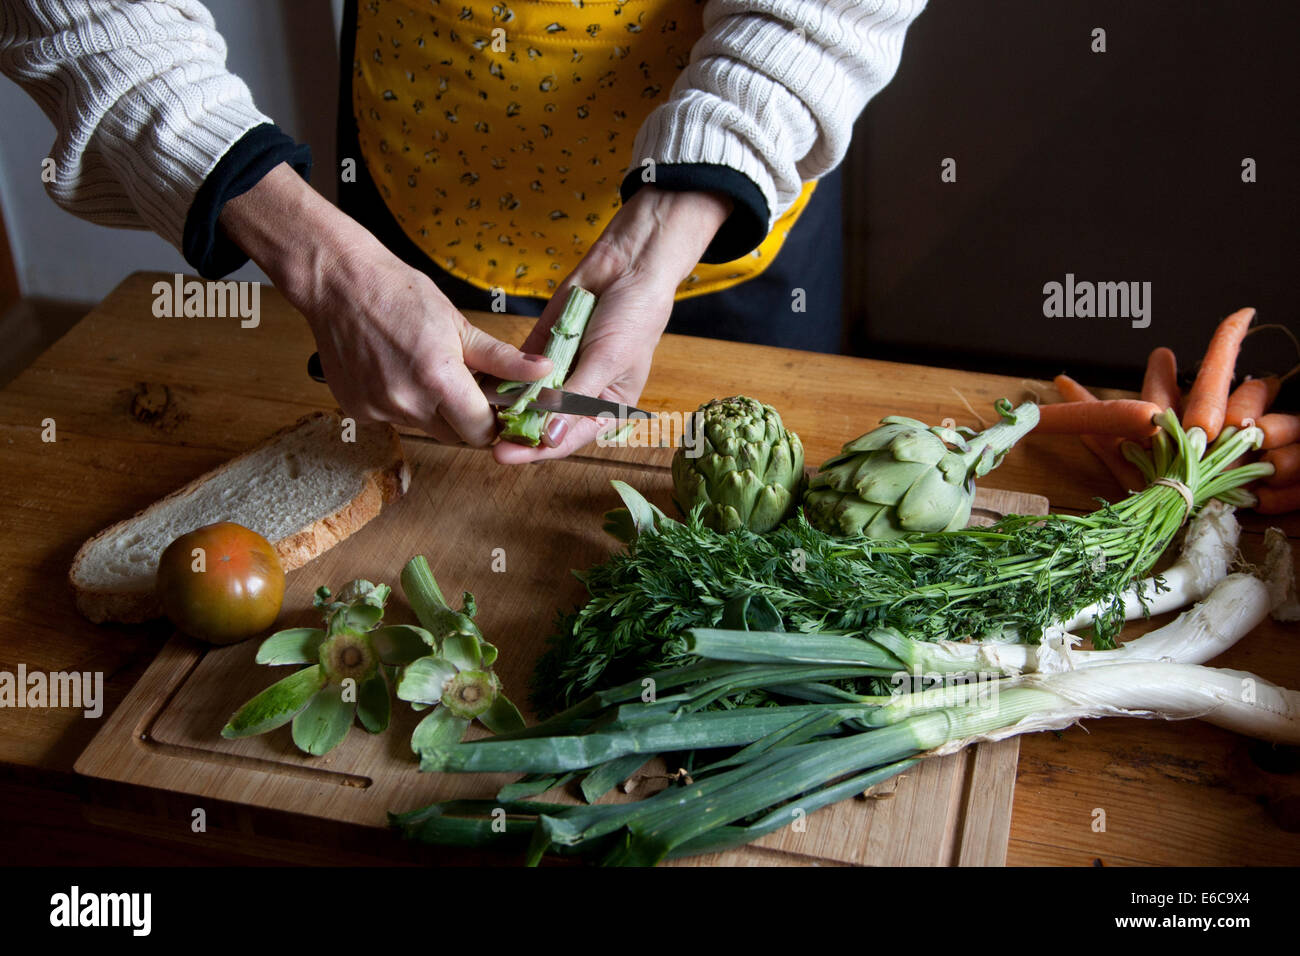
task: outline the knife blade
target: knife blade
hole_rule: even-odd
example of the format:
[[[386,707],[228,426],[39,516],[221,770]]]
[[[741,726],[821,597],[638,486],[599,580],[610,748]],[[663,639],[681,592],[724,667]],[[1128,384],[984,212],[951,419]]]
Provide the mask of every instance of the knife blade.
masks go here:
[[[620,421],[650,419],[650,413],[629,405],[557,389],[542,388],[529,404],[529,409],[533,410],[588,417],[611,417]],[[529,386],[522,384],[502,392],[497,391],[499,383],[493,380],[479,383],[490,405],[497,407],[512,405]]]
[[[651,418],[650,413],[625,404],[556,389],[543,388],[527,407],[532,410],[590,417],[607,416],[619,421],[628,421]],[[490,406],[499,407],[512,405],[528,386],[527,382],[503,391],[499,391],[500,379],[487,379],[479,382],[480,387]],[[313,353],[308,362],[308,374],[314,380],[322,383],[326,382],[319,353]]]

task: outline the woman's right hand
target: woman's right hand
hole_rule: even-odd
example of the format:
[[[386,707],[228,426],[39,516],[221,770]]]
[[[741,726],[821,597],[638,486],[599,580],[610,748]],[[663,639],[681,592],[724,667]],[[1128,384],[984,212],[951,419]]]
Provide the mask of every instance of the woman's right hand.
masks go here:
[[[327,381],[344,412],[360,421],[385,421],[419,428],[441,441],[484,446],[494,441],[497,419],[473,377],[471,369],[509,380],[532,381],[551,371],[549,359],[528,355],[472,326],[426,275],[402,262],[368,232],[310,188],[290,167],[282,164],[248,192],[228,202],[220,215],[221,228],[264,270],[289,301],[305,315],[313,331]]]

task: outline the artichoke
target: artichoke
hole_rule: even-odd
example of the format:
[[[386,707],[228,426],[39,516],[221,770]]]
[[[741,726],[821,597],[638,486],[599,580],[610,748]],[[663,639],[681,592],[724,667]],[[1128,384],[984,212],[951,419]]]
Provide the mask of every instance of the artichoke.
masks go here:
[[[771,407],[751,398],[740,396],[707,402],[694,414],[688,440],[675,453],[672,464],[674,500],[685,515],[701,504],[704,526],[722,532],[744,528],[760,534],[771,530],[791,515],[798,506],[804,482],[804,450],[798,435],[784,427],[780,415]]]
[[[826,461],[811,480],[805,500],[809,521],[823,532],[836,535],[864,535],[874,538],[896,538],[908,533],[960,530],[968,523],[975,492],[974,478],[993,470],[1016,441],[1038,424],[1037,406],[1030,402],[1013,409],[1002,399],[996,406],[1003,420],[979,434],[969,429],[934,428],[914,419],[895,416],[882,419],[881,426],[844,446],[840,454]]]

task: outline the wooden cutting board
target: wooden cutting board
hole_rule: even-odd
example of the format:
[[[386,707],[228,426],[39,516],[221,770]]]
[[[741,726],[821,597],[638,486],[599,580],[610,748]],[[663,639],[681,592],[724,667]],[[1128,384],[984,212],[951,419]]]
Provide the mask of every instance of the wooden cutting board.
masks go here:
[[[450,448],[409,436],[403,440],[413,473],[410,492],[346,542],[290,575],[279,627],[320,625],[310,599],[320,584],[336,589],[356,577],[393,584],[387,621],[414,621],[397,585],[401,568],[413,554],[424,553],[449,600],[466,589],[477,597],[479,626],[501,652],[496,668],[510,697],[526,711],[529,677],[558,611],[581,603],[584,588],[569,572],[600,562],[619,546],[601,531],[601,513],[619,503],[608,482],[624,479],[671,514],[667,449],[616,452],[514,468],[497,467],[483,451]],[[231,741],[219,737],[220,728],[243,702],[290,671],[254,664],[258,640],[216,649],[178,635],[172,639],[77,761],[75,770],[87,776],[253,807],[278,809],[354,826],[384,828],[388,811],[406,811],[443,798],[492,797],[509,776],[420,774],[408,740],[419,715],[397,701],[390,731],[376,738],[355,727],[333,753],[314,759],[295,750],[288,726],[260,737]],[[841,802],[740,850],[694,858],[681,864],[1000,865],[1005,862],[1018,750],[1014,738],[923,763],[868,797]],[[980,488],[974,520],[985,522],[1006,512],[1045,513],[1049,503],[1042,497]],[[616,792],[608,799],[632,799],[666,785],[651,764],[635,782],[632,798]],[[570,795],[555,791],[540,799],[574,802]]]

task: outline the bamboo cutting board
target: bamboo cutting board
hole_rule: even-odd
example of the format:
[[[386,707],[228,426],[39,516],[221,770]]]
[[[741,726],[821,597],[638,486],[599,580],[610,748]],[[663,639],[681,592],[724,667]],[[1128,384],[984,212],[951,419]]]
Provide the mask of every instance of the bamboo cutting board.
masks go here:
[[[483,634],[501,649],[496,668],[510,697],[526,711],[529,677],[558,611],[581,603],[584,589],[569,572],[602,561],[617,545],[601,531],[601,514],[619,503],[608,482],[624,479],[671,514],[667,450],[626,450],[523,467],[499,468],[481,451],[451,448],[409,436],[403,441],[413,471],[409,493],[346,542],[290,575],[279,627],[320,626],[310,598],[320,584],[336,589],[357,577],[394,585],[386,621],[414,621],[397,585],[400,569],[413,554],[425,553],[448,600],[466,589],[476,595]],[[397,701],[389,732],[375,738],[357,727],[326,757],[312,758],[295,750],[287,726],[260,737],[229,741],[218,733],[241,703],[290,671],[254,664],[258,640],[220,649],[177,636],[170,641],[75,764],[86,776],[365,827],[384,828],[388,811],[406,811],[443,798],[491,798],[511,776],[421,774],[407,742],[419,715]],[[746,848],[678,863],[736,865],[1001,865],[1005,860],[1018,751],[1015,738],[923,763],[870,795],[826,808]],[[1005,512],[1045,513],[1049,502],[1040,496],[980,489],[975,519],[989,520]],[[665,786],[664,768],[650,764],[633,782],[631,800]],[[555,790],[540,799],[573,802],[572,796]]]

